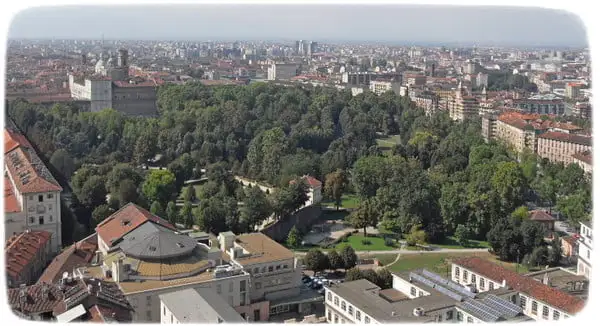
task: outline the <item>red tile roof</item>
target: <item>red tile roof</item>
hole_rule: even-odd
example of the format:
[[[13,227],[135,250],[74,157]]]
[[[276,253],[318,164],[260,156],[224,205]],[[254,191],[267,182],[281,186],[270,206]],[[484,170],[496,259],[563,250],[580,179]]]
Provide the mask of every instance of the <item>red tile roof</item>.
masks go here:
[[[63,302],[64,298],[64,295],[57,285],[39,284],[30,286],[23,288],[25,289],[15,288],[8,289],[8,299],[10,307],[26,315],[30,314],[51,313],[57,306]],[[44,286],[48,291],[48,295],[44,297],[42,294]],[[21,293],[24,293],[24,302],[21,301]]]
[[[132,203],[129,203],[101,222],[96,228],[97,233],[107,245],[112,246],[113,242],[121,238],[144,223],[149,221],[171,229],[176,231],[176,228],[167,221]]]
[[[26,138],[20,133],[12,129],[6,128],[4,130],[4,152],[5,154],[11,151],[20,146],[27,147],[32,147]]]
[[[586,163],[591,165],[592,163],[592,155],[590,151],[586,151],[584,152],[579,152],[572,155],[573,157],[574,158],[578,160]]]
[[[507,286],[518,291],[526,294],[538,300],[571,314],[575,314],[582,310],[586,303],[581,299],[556,289],[537,281],[532,278],[521,275],[511,270],[506,269],[485,259],[478,257],[469,257],[467,258],[460,258],[453,261],[456,264],[470,270],[496,282],[501,283],[506,280]]]
[[[529,217],[531,220],[538,221],[555,221],[555,220],[551,215],[546,212],[542,210],[536,210],[529,212]]]
[[[30,264],[47,245],[51,238],[51,233],[46,231],[27,231],[11,237],[7,240],[5,252],[6,260],[6,273],[13,278],[17,278],[22,273],[27,272],[26,269]]]
[[[64,272],[72,272],[74,268],[86,266],[90,263],[95,254],[95,252],[98,248],[97,238],[97,234],[95,233],[74,244],[56,256],[44,271],[36,283],[55,283],[60,280]]]
[[[559,132],[547,132],[539,136],[539,138],[549,139],[554,140],[571,143],[578,144],[592,147],[591,138],[592,137],[575,134],[571,134]]]
[[[5,213],[14,213],[19,212],[21,211],[21,207],[13,191],[12,186],[12,185],[8,176],[4,176],[4,197],[5,209]]]
[[[321,187],[322,183],[317,179],[311,176],[306,175],[301,178],[304,180],[305,180],[309,187],[314,188],[316,188]],[[293,180],[290,180],[289,184],[293,184],[297,181]]]

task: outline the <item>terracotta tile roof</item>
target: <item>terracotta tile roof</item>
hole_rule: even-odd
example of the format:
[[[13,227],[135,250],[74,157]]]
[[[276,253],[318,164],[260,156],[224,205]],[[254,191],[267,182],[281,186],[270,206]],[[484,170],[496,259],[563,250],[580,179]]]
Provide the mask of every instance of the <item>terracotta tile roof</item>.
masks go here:
[[[13,191],[12,186],[12,185],[8,176],[4,176],[4,197],[5,209],[5,213],[14,213],[19,212],[21,211],[21,207]]]
[[[586,163],[591,165],[592,163],[592,155],[590,151],[586,151],[584,152],[579,152],[572,155],[573,157],[574,158],[578,160]]]
[[[27,147],[32,147],[26,138],[22,134],[18,132],[13,129],[5,128],[4,131],[4,152],[5,154],[11,151],[20,146]]]
[[[565,142],[577,144],[585,146],[592,146],[591,137],[582,135],[562,133],[563,132],[547,132],[539,136],[539,138],[548,139]]]
[[[41,284],[38,284],[22,288],[12,288],[8,290],[8,299],[10,307],[26,315],[52,312],[57,306],[63,302],[64,298],[64,294],[57,285]],[[43,294],[43,288],[47,289],[48,293],[45,297]],[[19,299],[23,297],[25,299]]]
[[[529,217],[531,220],[538,221],[555,221],[555,220],[551,215],[546,212],[542,210],[536,210],[529,212]]]
[[[563,236],[561,239],[568,243],[572,246],[576,246],[577,244],[578,238],[575,236]]]
[[[308,185],[309,186],[312,188],[317,188],[322,186],[322,182],[312,176],[306,175],[302,177],[303,181],[304,179]],[[290,180],[289,184],[293,184],[297,181],[293,180]]]
[[[46,231],[27,231],[11,237],[7,240],[5,252],[6,260],[6,272],[9,276],[17,278],[27,267],[37,256],[40,251],[44,250],[51,238],[51,233]]]
[[[98,247],[97,240],[97,234],[95,233],[74,244],[56,256],[44,271],[36,283],[55,283],[60,280],[64,272],[72,272],[74,268],[85,266],[90,263]]]
[[[113,242],[121,238],[144,223],[150,221],[173,230],[177,230],[175,227],[165,220],[132,203],[129,203],[101,222],[96,228],[98,234],[107,245],[112,246]]]
[[[460,258],[453,261],[453,263],[468,269],[496,282],[501,283],[505,280],[508,286],[518,291],[526,294],[553,307],[557,308],[573,315],[582,310],[586,303],[581,299],[546,285],[531,278],[519,274],[511,270],[506,269],[485,259],[478,257],[469,257],[467,258]]]

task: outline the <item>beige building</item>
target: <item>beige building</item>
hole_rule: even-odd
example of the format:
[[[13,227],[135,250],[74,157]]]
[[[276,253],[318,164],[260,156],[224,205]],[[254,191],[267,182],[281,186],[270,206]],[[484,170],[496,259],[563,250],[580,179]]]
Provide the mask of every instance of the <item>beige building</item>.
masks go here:
[[[39,157],[29,142],[16,128],[10,121],[4,131],[4,162],[5,172],[4,176],[5,210],[4,229],[6,239],[29,230],[36,231],[46,231],[51,234],[50,245],[52,255],[57,254],[62,247],[61,226],[61,217],[60,195],[62,188]]]
[[[282,64],[272,64],[268,67],[267,76],[267,80],[288,80],[298,75],[298,70],[300,69],[300,65],[292,63]]]
[[[551,131],[543,134],[538,137],[537,152],[540,157],[549,159],[552,162],[559,162],[567,165],[573,162],[573,154],[592,150],[592,140],[590,136]]]
[[[583,169],[585,173],[591,176],[593,170],[592,157],[592,152],[590,151],[584,151],[586,152],[581,152],[573,154],[573,163],[577,164],[578,165]]]
[[[584,85],[580,83],[567,83],[565,89],[565,96],[568,98],[572,99],[576,99],[580,97],[580,91],[583,87]]]
[[[463,121],[471,117],[479,116],[479,104],[476,98],[469,95],[463,87],[461,81],[456,90],[453,102],[449,106],[449,115],[452,120],[459,121]]]
[[[378,79],[379,80],[371,80],[369,86],[370,91],[376,94],[376,95],[380,95],[390,90],[397,94],[401,93],[400,92],[400,83],[395,82],[386,80],[382,80]]]

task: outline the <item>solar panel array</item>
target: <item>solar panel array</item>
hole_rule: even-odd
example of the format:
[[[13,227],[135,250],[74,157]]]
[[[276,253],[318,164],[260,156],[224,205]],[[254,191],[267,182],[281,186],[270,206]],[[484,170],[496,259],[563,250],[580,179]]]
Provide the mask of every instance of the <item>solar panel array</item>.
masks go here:
[[[436,286],[435,289],[440,292],[454,299],[454,300],[461,301],[463,300],[463,297],[455,292],[452,291],[442,286]]]
[[[502,316],[512,318],[522,313],[522,308],[518,306],[507,300],[505,300],[495,295],[487,295],[484,300],[484,303],[491,307],[502,314]]]
[[[435,283],[434,283],[428,279],[427,279],[420,275],[412,272],[409,275],[409,277],[418,281],[425,284],[426,285],[432,287],[432,288],[435,287]]]
[[[423,269],[422,273],[429,278],[440,284],[444,286],[446,286],[459,293],[460,295],[465,296],[470,298],[474,298],[476,294],[449,280],[443,278],[437,274],[429,271],[425,269]]]
[[[467,299],[462,305],[469,313],[473,313],[484,322],[494,322],[499,319],[500,315],[497,311],[491,309],[487,306],[476,301],[471,299]]]

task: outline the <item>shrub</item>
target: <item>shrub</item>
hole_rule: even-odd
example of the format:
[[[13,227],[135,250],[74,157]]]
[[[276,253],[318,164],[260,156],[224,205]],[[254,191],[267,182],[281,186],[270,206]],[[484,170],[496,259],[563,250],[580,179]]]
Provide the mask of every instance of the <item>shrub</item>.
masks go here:
[[[395,245],[395,241],[393,239],[389,238],[385,238],[385,245],[390,247],[394,247]]]
[[[371,241],[367,239],[362,239],[361,242],[363,245],[370,245],[371,243]]]

